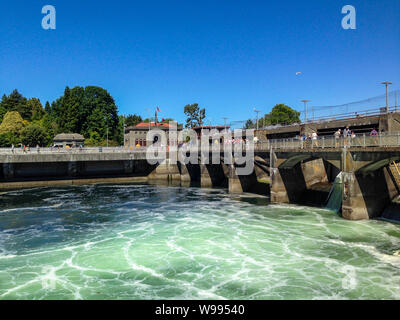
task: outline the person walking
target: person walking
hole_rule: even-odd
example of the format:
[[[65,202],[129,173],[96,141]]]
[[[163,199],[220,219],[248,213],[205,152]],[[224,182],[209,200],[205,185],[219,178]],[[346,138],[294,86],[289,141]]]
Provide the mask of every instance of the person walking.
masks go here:
[[[334,133],[335,143],[335,147],[339,147],[339,141],[341,134],[341,129],[339,129]]]
[[[316,131],[315,130],[312,134],[312,145],[318,147],[318,143],[317,138],[318,140],[318,135]]]
[[[370,136],[374,139],[372,139],[375,145],[378,143],[378,138],[377,140],[378,133],[374,127],[370,134]]]

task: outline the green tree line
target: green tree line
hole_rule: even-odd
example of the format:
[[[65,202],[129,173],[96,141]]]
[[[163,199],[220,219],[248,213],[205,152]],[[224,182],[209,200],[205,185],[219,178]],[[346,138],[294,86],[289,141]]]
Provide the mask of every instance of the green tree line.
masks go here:
[[[295,123],[300,123],[300,112],[298,112],[288,106],[284,104],[278,104],[273,107],[270,113],[266,114],[258,120],[258,125],[260,129],[264,126],[277,125],[279,124],[282,125],[289,125]],[[257,127],[257,121],[252,121],[254,120],[250,119],[246,121],[245,126],[246,129],[252,129]]]
[[[47,102],[44,107],[39,99],[35,98],[28,99],[16,90],[7,95],[3,95],[0,104],[0,147],[9,147],[13,145],[23,144],[33,146],[47,146],[51,144],[55,135],[62,133],[80,133],[87,139],[87,145],[104,145],[108,132],[109,145],[121,145],[123,138],[123,128],[124,116],[119,117],[117,107],[113,98],[105,89],[93,86],[83,87],[78,86],[71,89],[66,87],[62,96],[52,103]]]

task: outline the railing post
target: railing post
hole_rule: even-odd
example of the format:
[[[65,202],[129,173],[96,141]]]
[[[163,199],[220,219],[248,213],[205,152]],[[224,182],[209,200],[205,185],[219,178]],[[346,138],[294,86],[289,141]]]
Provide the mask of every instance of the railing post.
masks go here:
[[[365,133],[363,133],[363,147],[367,146],[366,145],[366,140]]]
[[[322,137],[322,147],[324,150],[325,146],[325,137]]]

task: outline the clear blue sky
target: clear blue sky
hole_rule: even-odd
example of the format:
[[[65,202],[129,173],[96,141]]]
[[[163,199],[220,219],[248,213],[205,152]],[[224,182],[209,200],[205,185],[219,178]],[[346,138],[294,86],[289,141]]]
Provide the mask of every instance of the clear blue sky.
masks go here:
[[[27,97],[39,97],[43,103],[54,100],[62,94],[65,87],[96,85],[106,88],[116,100],[121,114],[136,113],[146,117],[146,108],[153,110],[158,104],[163,112],[161,116],[184,121],[183,106],[196,102],[207,109],[208,118],[213,124],[222,123],[225,115],[230,120],[243,120],[254,116],[254,107],[268,113],[276,103],[285,103],[298,110],[302,109],[301,99],[311,99],[314,105],[334,105],[359,100],[384,93],[384,88],[379,82],[388,80],[394,83],[393,89],[400,89],[400,0],[373,0],[231,1],[184,1],[166,0],[162,1],[40,0],[2,1],[0,9],[0,94],[8,94],[16,87]],[[57,30],[47,32],[41,28],[41,7],[47,4],[54,5],[57,11]],[[357,13],[357,30],[343,30],[341,26],[342,15],[341,8],[348,4],[355,6]]]

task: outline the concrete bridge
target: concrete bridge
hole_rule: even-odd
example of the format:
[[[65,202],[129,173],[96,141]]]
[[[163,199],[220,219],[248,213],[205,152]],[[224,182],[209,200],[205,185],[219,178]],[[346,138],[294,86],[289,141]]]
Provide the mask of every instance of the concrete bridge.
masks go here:
[[[149,156],[144,148],[129,150],[121,148],[70,150],[57,151],[48,149],[34,150],[29,153],[7,149],[0,150],[0,188],[16,188],[29,186],[102,182],[128,182],[132,181],[174,183],[186,186],[197,184],[204,188],[215,187],[226,187],[232,193],[252,192],[269,195],[272,203],[287,203],[313,205],[325,205],[331,187],[338,174],[342,172],[343,185],[342,204],[342,216],[347,219],[355,220],[375,218],[380,216],[384,210],[399,193],[400,172],[393,169],[393,164],[400,160],[400,135],[387,135],[375,137],[362,136],[355,139],[328,139],[313,141],[302,141],[295,139],[277,140],[253,146],[243,146],[243,152],[249,151],[247,147],[254,147],[253,162],[255,167],[249,175],[237,175],[237,169],[244,165],[238,165],[232,156],[232,162],[226,160],[227,154],[221,150],[207,150],[209,159],[218,158],[218,163],[203,163],[201,157],[205,150],[196,152],[197,161],[187,164],[173,161],[171,153],[166,152],[164,158],[161,152],[154,155],[150,160],[160,163],[149,164]]]
[[[371,148],[334,148],[329,150],[291,149],[281,149],[272,153],[271,164],[271,203],[302,203],[308,190],[312,190],[312,186],[320,184],[332,184],[338,173],[342,172],[343,189],[342,202],[342,216],[347,219],[354,220],[366,219],[379,217],[384,210],[399,193],[398,172],[390,168],[392,163],[400,160],[400,147],[393,147],[387,148],[381,147]]]

